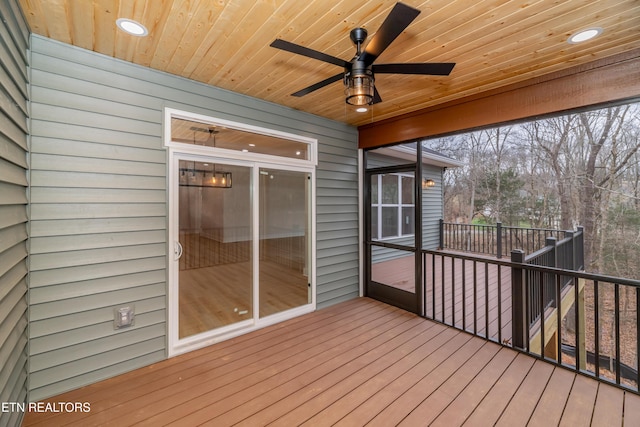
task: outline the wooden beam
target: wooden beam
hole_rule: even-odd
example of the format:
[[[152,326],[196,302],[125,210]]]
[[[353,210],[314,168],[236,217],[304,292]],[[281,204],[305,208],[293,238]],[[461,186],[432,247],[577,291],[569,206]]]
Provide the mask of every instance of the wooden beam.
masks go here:
[[[404,115],[359,127],[359,148],[378,147],[394,143],[441,135],[549,114],[622,100],[640,97],[640,48],[631,51],[523,82]]]

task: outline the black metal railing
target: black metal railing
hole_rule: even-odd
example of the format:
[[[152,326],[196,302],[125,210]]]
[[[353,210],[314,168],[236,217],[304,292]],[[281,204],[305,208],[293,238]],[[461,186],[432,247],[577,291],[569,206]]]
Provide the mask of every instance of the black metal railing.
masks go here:
[[[638,393],[638,356],[640,352],[640,281],[595,274],[561,268],[543,266],[522,262],[483,258],[470,255],[423,250],[424,316],[555,364]],[[570,256],[570,251],[562,246],[569,244],[562,241],[556,244],[556,259]],[[531,328],[533,312],[532,306],[538,304],[538,324],[546,327]],[[546,294],[554,295],[555,305],[547,306]],[[545,286],[536,286],[542,276],[547,278]]]
[[[578,271],[584,269],[583,230],[580,226],[576,232],[569,231],[564,232],[566,237],[559,241],[554,237],[547,237],[543,248],[525,257],[523,250],[512,250],[512,261],[523,262],[532,265],[551,267],[569,270]],[[534,327],[538,322],[543,311],[557,306],[555,288],[554,277],[547,273],[535,271],[528,271],[530,287],[529,292],[529,326]],[[560,276],[561,294],[571,282],[571,276]]]
[[[445,249],[491,255],[501,258],[515,249],[520,249],[528,253],[533,253],[544,247],[547,237],[553,237],[559,240],[567,237],[567,231],[554,229],[516,227],[503,225],[499,222],[494,225],[468,224],[458,223],[447,223],[440,219],[440,235],[439,248]]]

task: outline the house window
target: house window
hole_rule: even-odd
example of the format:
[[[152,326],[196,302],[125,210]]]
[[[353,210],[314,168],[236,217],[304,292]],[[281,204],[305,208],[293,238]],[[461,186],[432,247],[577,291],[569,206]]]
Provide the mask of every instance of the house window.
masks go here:
[[[372,240],[390,239],[413,236],[415,232],[414,214],[415,210],[414,197],[415,185],[414,176],[406,174],[377,174],[372,176],[371,189],[371,208]]]
[[[200,153],[209,153],[239,160],[258,159],[272,163],[306,166],[317,164],[317,140],[303,136],[232,121],[166,108],[165,113],[165,145],[182,150],[189,150]]]

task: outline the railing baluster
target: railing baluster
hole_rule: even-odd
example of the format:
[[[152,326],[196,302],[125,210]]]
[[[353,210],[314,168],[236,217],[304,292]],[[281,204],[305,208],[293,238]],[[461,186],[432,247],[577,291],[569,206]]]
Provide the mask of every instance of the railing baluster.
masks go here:
[[[435,255],[432,254],[431,258],[432,270],[432,318],[436,320],[436,296],[435,292],[436,288],[435,279],[436,275],[435,270]]]
[[[562,315],[561,304],[558,304],[558,308],[556,309],[557,321],[557,340],[556,344],[558,349],[558,354],[557,358],[558,364],[562,364]],[[557,274],[555,276],[555,295],[556,301],[561,301],[561,276]],[[576,354],[578,354],[578,335],[576,331]],[[576,366],[578,363],[578,357],[576,357]],[[577,299],[576,301],[576,307],[577,305]]]
[[[452,293],[451,297],[452,299],[452,324],[455,328],[456,323],[455,320],[455,289],[456,285],[455,274],[455,258],[452,257],[450,258],[451,262],[451,269],[452,281],[451,285]]]
[[[462,285],[462,328],[465,332],[467,330],[466,321],[466,262],[463,258],[461,261]]]
[[[545,287],[543,283],[539,287],[540,291],[539,295],[540,323],[540,346],[541,357],[546,360],[545,347],[545,297]],[[541,272],[540,276],[540,280],[544,281],[545,274]]]
[[[595,375],[598,379],[600,376],[600,324],[599,301],[599,284],[597,280],[594,283],[594,331],[595,335],[594,340],[595,364]]]
[[[621,363],[620,340],[620,312],[619,289],[620,284],[616,283],[614,285],[614,296],[615,306],[614,310],[615,322],[615,342],[616,364],[616,384],[620,384],[620,367]]]
[[[485,278],[485,291],[484,289],[485,295],[485,333],[486,337],[490,340],[489,329],[489,288],[488,267],[488,263],[484,262],[485,270],[484,274]]]
[[[474,258],[473,263],[473,281],[474,285],[473,292],[473,297],[474,329],[474,335],[477,335],[477,317],[478,313],[477,306],[477,262]]]
[[[502,343],[502,306],[501,302],[502,298],[501,283],[501,267],[497,264],[497,287],[498,295],[497,293],[498,315],[498,339],[499,343]]]
[[[580,320],[579,299],[579,288],[578,283],[574,283],[574,299],[575,321],[575,337],[576,367],[575,365],[576,371],[579,371],[581,366],[579,342],[579,330],[581,319]],[[558,304],[558,311],[561,311],[561,304]],[[560,324],[558,326],[560,329]]]
[[[445,299],[445,256],[441,256],[441,298],[442,322],[446,324],[445,317],[445,306],[446,308]]]
[[[636,312],[636,391],[640,391],[640,288],[636,287],[635,290],[636,306],[635,304]]]
[[[496,225],[496,255],[498,259],[502,258],[502,224],[503,223],[499,222]]]

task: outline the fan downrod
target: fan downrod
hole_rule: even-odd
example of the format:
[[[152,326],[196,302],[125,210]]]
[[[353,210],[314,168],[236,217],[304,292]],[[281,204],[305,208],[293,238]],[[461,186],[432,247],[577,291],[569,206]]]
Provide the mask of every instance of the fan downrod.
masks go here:
[[[368,34],[367,30],[363,28],[355,28],[351,30],[350,34],[350,38],[354,44],[358,47],[358,55],[360,52],[360,48],[362,44],[366,39]]]

